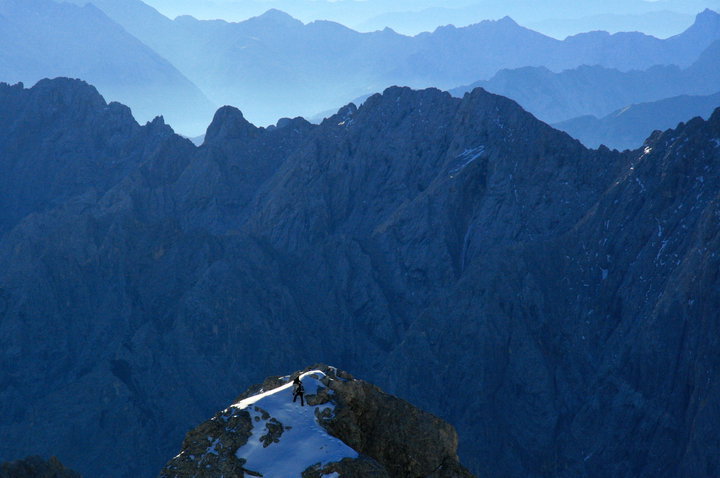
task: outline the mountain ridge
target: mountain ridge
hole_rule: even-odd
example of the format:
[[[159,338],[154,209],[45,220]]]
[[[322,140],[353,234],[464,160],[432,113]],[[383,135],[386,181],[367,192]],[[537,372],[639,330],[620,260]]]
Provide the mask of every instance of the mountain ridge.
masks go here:
[[[639,151],[588,150],[569,136],[537,120],[513,101],[478,89],[460,99],[436,89],[418,91],[397,87],[372,96],[359,108],[349,105],[317,126],[296,117],[265,129],[249,125],[239,111],[228,107],[218,113],[211,136],[199,149],[158,122],[142,128],[125,119],[119,125],[141,135],[94,135],[91,127],[105,114],[101,102],[79,124],[40,121],[12,143],[21,151],[36,143],[49,145],[45,160],[64,148],[69,133],[97,141],[83,160],[134,161],[131,172],[116,177],[102,169],[91,169],[102,188],[83,186],[75,195],[24,217],[0,237],[0,294],[4,310],[0,326],[0,393],[9,420],[0,423],[0,455],[17,457],[40,444],[83,473],[97,474],[111,466],[119,476],[147,476],[159,469],[185,431],[230,403],[238,382],[254,383],[273,372],[323,360],[371,378],[391,394],[410,400],[458,427],[462,462],[477,474],[584,476],[596,473],[640,476],[694,476],[720,469],[714,450],[719,388],[705,374],[717,368],[717,239],[717,207],[720,112],[650,137]],[[0,95],[10,119],[35,93]],[[84,103],[79,99],[56,107],[70,118]],[[0,148],[9,143],[0,129]],[[70,167],[79,158],[63,157]]]

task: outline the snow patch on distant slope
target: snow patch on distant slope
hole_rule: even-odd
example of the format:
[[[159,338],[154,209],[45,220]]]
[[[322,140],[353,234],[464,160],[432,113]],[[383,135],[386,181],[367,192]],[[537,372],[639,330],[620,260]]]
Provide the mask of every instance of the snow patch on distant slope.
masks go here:
[[[292,381],[279,387],[239,401],[233,407],[246,410],[250,413],[253,425],[252,434],[247,443],[236,451],[236,457],[246,459],[245,469],[260,473],[267,478],[278,478],[298,476],[309,467],[319,463],[322,467],[327,464],[340,461],[344,458],[358,458],[358,453],[340,440],[329,435],[318,421],[319,417],[334,413],[334,406],[330,403],[313,406],[306,404],[302,408],[299,402],[292,403]],[[320,381],[326,375],[317,369],[301,375],[306,396],[317,394],[320,387],[324,387]]]

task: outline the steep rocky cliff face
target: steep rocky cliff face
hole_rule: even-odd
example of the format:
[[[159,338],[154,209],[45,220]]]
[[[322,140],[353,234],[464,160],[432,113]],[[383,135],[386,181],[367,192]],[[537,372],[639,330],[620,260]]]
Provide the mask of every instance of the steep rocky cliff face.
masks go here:
[[[272,377],[245,393],[233,404],[187,434],[181,452],[166,465],[160,475],[164,478],[192,476],[300,476],[305,477],[338,476],[417,477],[456,478],[473,477],[460,464],[457,458],[457,435],[452,426],[398,398],[386,394],[376,387],[332,367],[318,366],[284,377]],[[306,404],[294,399],[292,382],[296,377],[304,383]]]
[[[720,151],[720,113],[650,138],[642,150],[624,153],[591,150],[532,117],[513,102],[478,89],[459,100],[437,90],[389,89],[368,99],[360,109],[349,105],[317,127],[301,119],[283,120],[274,128],[255,128],[233,107],[219,110],[200,149],[157,122],[142,128],[118,112],[113,130],[103,116],[114,109],[78,83],[49,82],[70,99],[54,104],[58,119],[0,131],[0,169],[12,172],[13,195],[2,193],[0,251],[0,394],[6,419],[0,422],[0,455],[4,460],[46,451],[90,476],[153,476],[188,429],[227,404],[241,383],[254,383],[277,370],[321,361],[349,369],[454,424],[460,436],[460,457],[474,474],[494,476],[713,476],[718,470],[719,388],[713,377],[718,368],[718,166]],[[0,118],[9,125],[38,98],[41,90],[2,87]],[[73,188],[57,188],[33,164],[74,172]],[[61,154],[78,146],[66,138],[82,138],[83,155]]]
[[[482,265],[470,271],[454,285],[450,293],[430,306],[410,328],[402,345],[393,351],[385,376],[400,390],[413,390],[408,396],[425,396],[423,390],[443,387],[449,376],[418,373],[417,367],[407,364],[407,358],[425,350],[452,377],[450,381],[468,380],[477,384],[480,395],[456,400],[433,395],[439,406],[452,406],[459,432],[487,438],[473,452],[481,473],[503,469],[516,476],[531,468],[537,476],[712,476],[718,473],[717,440],[709,429],[718,423],[718,409],[713,403],[719,388],[713,376],[719,365],[717,352],[718,256],[718,174],[720,112],[706,122],[699,119],[649,139],[644,149],[628,158],[622,171],[574,226],[552,238],[489,246],[472,257]],[[431,402],[420,398],[418,403],[429,406]]]

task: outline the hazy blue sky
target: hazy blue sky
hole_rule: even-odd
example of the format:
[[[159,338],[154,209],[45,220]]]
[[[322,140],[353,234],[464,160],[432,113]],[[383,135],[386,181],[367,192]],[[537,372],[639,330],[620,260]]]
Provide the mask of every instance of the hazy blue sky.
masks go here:
[[[280,9],[305,22],[321,19],[333,20],[360,31],[370,31],[389,26],[402,33],[413,34],[450,23],[462,26],[488,19],[496,19],[508,15],[523,25],[560,38],[569,34],[596,29],[615,31],[642,31],[659,36],[667,36],[678,33],[691,24],[695,14],[706,8],[720,11],[720,0],[544,0],[540,2],[536,0],[144,0],[171,18],[187,14],[203,19],[220,18],[231,21],[239,21],[258,15],[271,8]]]

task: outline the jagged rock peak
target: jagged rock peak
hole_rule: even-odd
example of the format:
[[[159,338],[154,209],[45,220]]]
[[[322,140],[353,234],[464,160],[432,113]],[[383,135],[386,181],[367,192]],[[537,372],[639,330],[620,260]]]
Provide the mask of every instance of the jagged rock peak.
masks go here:
[[[103,107],[107,105],[105,100],[95,87],[82,80],[62,77],[51,79],[43,79],[37,82],[30,90],[35,94],[48,101],[48,104],[53,104],[67,106],[72,104],[83,103],[97,107]]]
[[[163,116],[162,115],[155,117],[152,121],[148,122],[145,126],[151,134],[156,134],[160,136],[168,136],[174,134],[174,131],[171,126],[166,123]]]
[[[95,87],[82,80],[62,77],[51,79],[42,79],[33,86],[27,89],[23,83],[12,85],[0,83],[0,100],[4,97],[4,101],[9,101],[13,97],[23,105],[20,114],[16,113],[12,118],[16,120],[24,115],[27,119],[35,121],[52,121],[56,124],[72,121],[89,121],[98,115],[103,115],[103,120],[94,121],[97,125],[117,126],[121,125],[134,127],[138,126],[129,107],[117,102],[107,103],[104,98]]]
[[[340,108],[340,109],[333,115],[323,120],[323,124],[336,124],[340,126],[348,126],[351,122],[353,117],[358,109],[354,103],[350,103]]]
[[[271,125],[267,127],[267,131],[278,130],[290,127],[291,128],[299,128],[304,129],[313,125],[302,117],[289,118],[285,117],[280,119],[279,119],[275,125]]]
[[[207,142],[219,139],[245,139],[257,135],[260,129],[245,119],[241,111],[235,107],[229,106],[223,106],[216,112],[212,121],[207,130],[205,140]]]
[[[313,478],[329,475],[351,477],[473,477],[459,462],[456,451],[458,443],[457,434],[452,426],[398,398],[387,394],[368,382],[356,379],[349,374],[327,365],[317,365],[286,376],[269,378],[245,392],[229,407],[187,434],[180,453],[167,464],[159,476],[164,478],[189,476],[208,477],[272,476]],[[305,405],[293,400],[294,378],[303,381]]]
[[[391,86],[384,90],[382,94],[377,93],[367,98],[359,109],[367,113],[379,109],[402,111],[409,109],[421,108],[437,102],[445,102],[449,103],[453,101],[452,97],[448,92],[442,91],[436,88],[429,88],[417,90],[409,87]]]
[[[24,83],[22,82],[18,82],[13,84],[5,82],[0,82],[0,90],[5,89],[20,90],[24,90]]]

